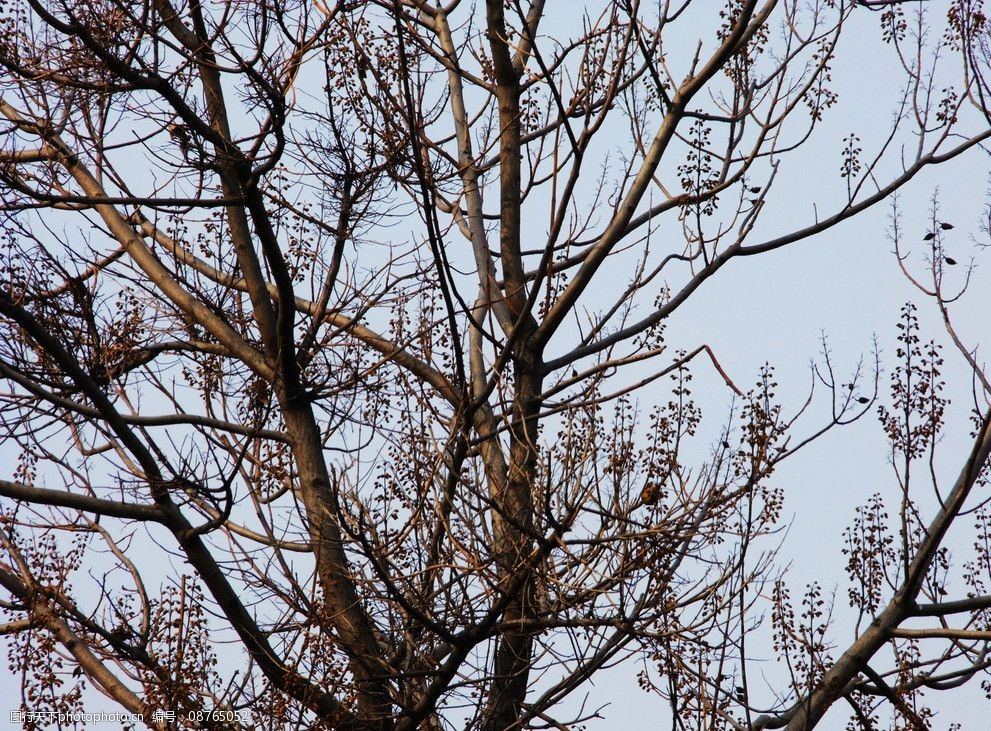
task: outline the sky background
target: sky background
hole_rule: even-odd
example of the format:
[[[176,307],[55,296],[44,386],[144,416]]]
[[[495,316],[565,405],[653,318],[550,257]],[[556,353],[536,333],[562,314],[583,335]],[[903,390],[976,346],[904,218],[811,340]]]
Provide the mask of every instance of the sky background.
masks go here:
[[[827,596],[835,591],[834,623],[829,636],[836,644],[833,654],[837,658],[853,638],[854,615],[847,605],[842,533],[852,522],[855,507],[877,491],[893,505],[900,495],[889,459],[888,443],[878,420],[877,404],[888,404],[889,376],[895,365],[896,327],[903,304],[917,304],[923,342],[933,338],[944,345],[946,392],[951,400],[936,468],[944,486],[952,485],[971,447],[969,413],[972,404],[970,368],[950,342],[935,304],[922,295],[901,273],[890,238],[892,205],[889,200],[811,239],[766,254],[734,260],[707,282],[666,323],[666,343],[688,349],[704,342],[713,348],[727,374],[745,391],[754,384],[765,361],[775,366],[781,403],[790,414],[805,401],[812,381],[810,362],[821,363],[822,336],[827,337],[834,365],[843,383],[862,357],[869,373],[861,391],[871,397],[870,371],[875,337],[881,352],[880,399],[860,421],[829,433],[783,463],[770,482],[785,489],[785,525],[778,561],[796,600],[808,582],[819,581]],[[806,146],[783,161],[760,222],[748,244],[800,228],[831,212],[847,191],[839,169],[844,136],[856,132],[867,159],[888,132],[903,83],[903,72],[889,46],[882,44],[877,14],[859,12],[844,31],[833,66],[833,86],[840,98]],[[925,171],[898,194],[908,269],[925,284],[928,270],[923,236],[931,229],[933,197],[938,199],[942,219],[955,225],[945,236],[946,253],[961,263],[946,270],[947,290],[964,279],[964,264],[975,262],[968,294],[949,308],[957,333],[970,348],[991,342],[991,293],[987,245],[988,154],[982,149]],[[642,667],[635,662],[596,677],[585,708],[607,701],[603,720],[588,722],[587,729],[670,729],[669,708],[637,689],[633,674]],[[987,702],[976,680],[963,689],[925,696],[938,713],[933,729],[946,729],[955,721],[965,729],[987,728]],[[726,387],[703,357],[693,365],[695,395],[704,410],[703,428],[714,445],[730,404]],[[751,667],[749,690],[755,705],[771,698],[770,689],[783,689],[781,669],[775,666],[767,635],[763,644],[758,633],[748,646],[751,657],[768,661]],[[794,441],[826,422],[830,394],[818,383],[817,398],[795,432]],[[966,560],[972,524],[962,519],[946,541]],[[850,708],[840,701],[819,726],[827,730],[844,728]],[[667,393],[661,381],[638,394],[645,408]],[[927,3],[939,32],[949,2]],[[944,72],[951,75],[959,71],[946,62]],[[890,669],[878,658],[874,670]]]

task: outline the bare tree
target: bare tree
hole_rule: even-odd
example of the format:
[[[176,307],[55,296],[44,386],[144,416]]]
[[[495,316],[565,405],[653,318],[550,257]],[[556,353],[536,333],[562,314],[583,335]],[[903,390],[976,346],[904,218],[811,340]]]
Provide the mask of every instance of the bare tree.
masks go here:
[[[989,380],[950,323],[942,241],[950,226],[933,214],[927,277],[899,262],[944,314],[955,344],[976,375],[973,449],[952,485],[928,470],[945,421],[941,352],[921,340],[913,308],[904,310],[890,398],[879,396],[869,368],[841,384],[826,354],[818,372],[833,417],[809,431],[777,401],[771,367],[745,392],[724,371],[708,342],[666,343],[663,325],[729,262],[806,241],[886,200],[925,169],[977,149],[988,139],[988,27],[976,4],[766,0],[548,7],[540,0],[323,2],[11,0],[0,8],[3,245],[2,312],[3,449],[18,461],[2,482],[3,625],[24,708],[72,714],[95,688],[152,727],[301,727],[358,730],[573,728],[598,714],[575,698],[602,669],[641,657],[641,686],[669,702],[673,728],[810,729],[842,698],[851,706],[855,728],[928,726],[921,691],[989,681],[991,514],[974,488],[988,484]],[[872,411],[878,398],[900,484],[897,512],[877,496],[859,505],[847,537],[851,605],[864,621],[832,656],[824,590],[813,585],[796,608],[773,553],[785,495],[770,479],[776,465],[819,435]],[[846,28],[880,22],[884,49],[904,66],[902,101],[876,150],[852,135],[824,175],[841,175],[845,196],[798,230],[762,239],[777,174],[817,140],[818,125],[838,100],[830,69]],[[701,411],[692,394],[692,366],[718,374],[734,404],[712,450],[698,452]],[[764,632],[787,672],[772,708],[758,708],[745,641]],[[943,538],[966,513],[977,517],[976,553],[953,565]]]

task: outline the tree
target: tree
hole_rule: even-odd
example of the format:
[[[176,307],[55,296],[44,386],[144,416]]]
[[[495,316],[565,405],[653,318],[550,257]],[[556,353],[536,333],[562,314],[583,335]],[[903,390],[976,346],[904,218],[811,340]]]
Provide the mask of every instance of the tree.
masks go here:
[[[930,714],[919,693],[987,676],[991,618],[991,515],[974,488],[988,484],[988,379],[948,318],[943,239],[950,226],[932,215],[928,282],[905,269],[934,300],[977,379],[972,451],[951,486],[932,475],[938,506],[918,497],[945,421],[941,351],[922,342],[913,308],[903,311],[900,355],[882,418],[900,480],[899,514],[890,522],[880,496],[858,505],[848,537],[851,605],[865,621],[832,653],[823,591],[813,585],[796,609],[772,559],[785,494],[770,480],[775,467],[813,438],[873,410],[878,376],[834,377],[827,349],[818,372],[833,401],[832,417],[806,439],[778,400],[771,367],[744,393],[705,342],[667,344],[663,326],[730,262],[806,241],[888,199],[925,169],[979,148],[988,138],[988,27],[977,3],[962,0],[936,9],[880,0],[849,2],[605,3],[561,20],[541,1],[203,3],[13,0],[2,7],[3,224],[3,441],[18,463],[2,482],[4,626],[25,709],[78,712],[90,687],[156,727],[305,727],[357,730],[571,728],[596,715],[573,699],[601,669],[643,657],[642,687],[669,701],[674,726],[719,729],[812,728],[839,699],[849,703],[855,728],[875,728],[884,713],[900,728],[925,728]],[[821,175],[842,175],[844,198],[793,232],[761,239],[779,169],[816,142],[819,125],[839,99],[830,72],[843,31],[869,16],[906,72],[902,102],[879,149],[865,152],[856,133]],[[702,416],[692,394],[692,366],[718,373],[735,405],[711,452],[691,451]],[[766,630],[788,675],[773,708],[757,711],[745,640]],[[976,551],[954,571],[944,538],[954,520],[977,509]],[[947,57],[960,73],[941,86]],[[914,618],[930,618],[936,629],[905,627]]]

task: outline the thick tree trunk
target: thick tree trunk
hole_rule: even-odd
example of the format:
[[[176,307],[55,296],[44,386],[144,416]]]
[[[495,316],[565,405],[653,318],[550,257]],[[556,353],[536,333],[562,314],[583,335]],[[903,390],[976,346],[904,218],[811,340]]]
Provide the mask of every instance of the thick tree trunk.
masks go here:
[[[531,360],[516,362],[515,377],[517,392],[510,436],[510,461],[507,479],[503,491],[493,497],[497,512],[496,555],[502,583],[511,587],[515,594],[508,603],[503,620],[509,628],[515,623],[522,625],[535,617],[535,580],[529,558],[534,546],[533,533],[534,527],[533,488],[538,458],[537,433],[541,380],[538,363]],[[533,632],[522,629],[505,631],[500,637],[495,652],[492,684],[489,696],[486,731],[501,731],[516,728],[529,683],[529,672],[532,661]]]
[[[383,662],[373,626],[361,603],[345,552],[341,529],[337,522],[338,508],[323,453],[320,432],[311,408],[307,402],[280,394],[283,415],[292,443],[292,448],[298,475],[300,495],[306,511],[306,518],[327,615],[334,624],[335,636],[348,654],[350,671],[356,685],[356,715],[369,731],[386,731],[393,726],[393,713],[387,680],[388,673]]]
[[[532,567],[527,564],[533,545],[533,487],[538,455],[537,432],[542,382],[540,351],[531,345],[536,323],[530,312],[521,249],[521,192],[520,79],[522,70],[514,64],[507,36],[503,1],[488,0],[486,6],[487,34],[495,71],[500,129],[500,258],[504,277],[503,296],[512,316],[513,327],[506,335],[509,341],[505,347],[511,348],[515,391],[511,418],[508,472],[506,482],[493,497],[495,509],[495,551],[501,584],[513,593],[502,619],[509,627],[518,622],[522,629],[502,632],[496,648],[485,726],[488,731],[504,731],[517,727],[528,686],[533,649],[533,633],[521,627],[534,616],[535,586]]]

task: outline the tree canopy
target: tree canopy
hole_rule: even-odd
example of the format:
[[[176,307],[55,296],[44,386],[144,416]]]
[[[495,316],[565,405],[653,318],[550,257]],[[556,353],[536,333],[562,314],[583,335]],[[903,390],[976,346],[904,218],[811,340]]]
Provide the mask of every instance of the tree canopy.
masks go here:
[[[895,357],[840,376],[825,348],[814,375],[831,416],[811,427],[797,421],[809,404],[782,404],[771,364],[749,385],[726,371],[700,322],[697,341],[669,342],[664,326],[731,272],[727,264],[809,241],[892,197],[930,167],[987,150],[990,30],[977,0],[911,3],[885,0],[546,3],[542,0],[190,1],[8,0],[0,6],[0,244],[0,441],[11,463],[0,481],[0,585],[8,659],[26,711],[77,714],[98,691],[154,728],[321,728],[354,731],[590,729],[604,716],[589,683],[607,668],[624,667],[646,700],[669,710],[663,727],[712,730],[813,729],[831,708],[857,729],[930,727],[932,691],[991,684],[991,512],[986,504],[991,446],[988,375],[948,313],[973,271],[943,248],[952,225],[932,212],[921,275],[901,256],[909,242],[895,217],[890,234],[904,273],[946,323],[951,353],[973,375],[971,423],[948,419],[943,350],[922,334],[914,305],[901,311]],[[774,480],[775,467],[818,437],[868,414],[880,416],[898,484],[853,506],[844,555],[833,557],[856,626],[833,626],[828,587],[791,596],[776,549],[789,496]],[[845,96],[833,65],[855,26],[902,72],[881,129],[853,130],[836,154],[806,155]],[[767,224],[780,204],[779,175],[791,165],[839,186],[833,200],[808,200],[808,218],[786,232]],[[703,420],[692,379],[703,370],[723,384],[727,413]],[[970,453],[950,476],[933,465],[946,431],[970,432]],[[763,642],[779,663],[780,682],[757,671],[747,642]],[[972,531],[969,553],[953,557],[945,537],[961,521]]]

